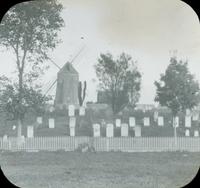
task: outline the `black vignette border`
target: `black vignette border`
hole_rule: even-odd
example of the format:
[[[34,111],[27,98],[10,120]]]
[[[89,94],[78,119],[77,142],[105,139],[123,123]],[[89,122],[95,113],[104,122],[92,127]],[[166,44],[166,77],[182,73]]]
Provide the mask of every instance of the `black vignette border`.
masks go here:
[[[0,1],[0,21],[1,21],[6,12],[13,6],[19,3],[30,1],[30,0],[12,0],[10,1]],[[35,0],[32,0],[33,1]]]
[[[19,3],[30,1],[31,0],[25,0],[27,1],[21,0],[14,0],[10,1],[1,1],[0,4],[0,23],[2,19],[6,12],[13,6]],[[1,181],[0,186],[2,187],[17,188],[21,188],[19,187],[18,187],[13,184],[7,179],[2,170],[0,166],[0,183]]]
[[[200,21],[200,6],[197,0],[180,0],[187,4],[194,10],[197,15],[199,19],[199,23]],[[196,175],[191,182],[183,187],[181,188],[191,188],[189,187],[193,188],[198,187],[197,185],[199,184],[200,180],[200,167]]]
[[[187,4],[194,10],[197,15],[199,19],[200,22],[200,4],[198,2],[200,1],[194,0],[180,0],[183,2]]]

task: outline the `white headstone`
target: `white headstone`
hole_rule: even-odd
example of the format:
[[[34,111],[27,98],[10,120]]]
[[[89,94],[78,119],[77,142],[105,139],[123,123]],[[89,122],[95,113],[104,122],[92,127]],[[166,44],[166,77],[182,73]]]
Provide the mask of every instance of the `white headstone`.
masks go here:
[[[127,137],[128,135],[128,131],[129,133],[128,128],[128,124],[123,123],[122,125],[121,123],[121,136],[123,137]]]
[[[40,117],[37,117],[37,120],[36,120],[38,124],[42,124],[42,117],[38,116]]]
[[[33,126],[27,126],[27,137],[29,138],[33,138],[34,136],[34,130]]]
[[[68,115],[70,116],[74,116],[75,114],[75,109],[74,105],[69,105],[68,108]]]
[[[121,127],[121,119],[116,119],[115,123],[116,125],[116,127]]]
[[[93,124],[93,136],[96,137],[100,137],[100,124]]]
[[[159,116],[158,119],[158,126],[164,126],[164,120],[163,116]]]
[[[135,126],[134,130],[135,132],[135,137],[141,137],[141,127],[139,126]]]
[[[190,116],[190,112],[191,113],[190,109],[186,109],[186,116]]]
[[[55,122],[54,118],[49,118],[49,128],[55,128]]]
[[[85,114],[85,107],[81,106],[79,109],[79,114],[80,116],[84,116]]]
[[[23,134],[21,137],[21,143],[25,143],[25,136]]]
[[[53,112],[55,109],[52,105],[49,109],[50,112]]]
[[[194,137],[199,137],[199,132],[200,131],[196,130],[194,132]]]
[[[69,127],[75,127],[76,125],[76,118],[74,117],[70,117],[69,120]]]
[[[179,127],[179,117],[177,115],[174,120],[173,127],[176,127],[174,126]]]
[[[187,128],[185,131],[185,136],[189,137],[190,136],[190,132]]]
[[[107,124],[106,131],[106,137],[113,137],[114,133],[113,132],[113,124]]]
[[[129,126],[131,127],[135,127],[135,118],[133,117],[129,117]]]
[[[17,144],[21,145],[21,144],[25,143],[25,136],[23,135],[20,136],[22,137],[17,137]]]
[[[5,135],[3,137],[3,142],[7,142],[8,141],[8,137],[9,136]]]
[[[150,126],[150,118],[148,117],[144,117],[144,126]]]
[[[75,127],[70,127],[70,136],[75,136]]]
[[[199,113],[198,112],[194,112],[196,113],[193,113],[192,118],[193,121],[198,121],[199,117]]]
[[[191,127],[191,116],[185,116],[185,127]]]

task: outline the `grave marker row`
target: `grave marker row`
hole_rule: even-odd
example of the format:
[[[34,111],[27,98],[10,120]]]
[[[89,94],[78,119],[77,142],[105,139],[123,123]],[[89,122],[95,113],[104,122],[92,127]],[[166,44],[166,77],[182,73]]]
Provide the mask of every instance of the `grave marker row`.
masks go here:
[[[191,130],[187,129],[185,131],[185,136],[188,137],[190,136],[190,131]],[[200,131],[196,130],[194,132],[194,137],[199,137],[199,132]]]
[[[75,116],[75,106],[73,105],[69,105],[68,108],[68,116],[73,117],[71,116]],[[80,116],[84,116],[85,114],[85,107],[81,106],[79,109],[79,114]]]
[[[129,129],[128,124],[123,123],[122,125],[121,123],[121,135],[122,137],[126,137],[130,134],[127,133],[129,133]],[[113,124],[107,124],[106,129],[106,137],[114,137],[114,128]],[[100,135],[100,125],[98,124],[93,124],[93,136],[96,137],[100,137],[101,133]],[[142,136],[141,135],[141,127],[137,126],[136,126],[133,128],[135,132],[135,136],[138,137]]]

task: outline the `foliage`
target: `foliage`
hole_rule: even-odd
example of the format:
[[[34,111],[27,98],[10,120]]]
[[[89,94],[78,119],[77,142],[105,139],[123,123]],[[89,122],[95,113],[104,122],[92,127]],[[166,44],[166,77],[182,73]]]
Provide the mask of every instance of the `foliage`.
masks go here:
[[[0,29],[0,45],[7,48],[7,50],[11,50],[15,56],[15,60],[16,64],[18,77],[19,93],[21,92],[24,80],[25,79],[29,79],[30,82],[35,81],[43,71],[45,67],[42,66],[43,62],[49,59],[48,54],[48,50],[53,50],[60,41],[59,41],[57,33],[61,28],[64,24],[63,19],[59,16],[62,9],[62,5],[57,3],[56,0],[40,0],[34,1],[21,3],[14,6],[5,14],[1,22]]]
[[[21,127],[21,123],[24,117],[27,107],[38,110],[36,103],[43,105],[43,97],[39,88],[32,83],[36,81],[46,68],[43,63],[49,59],[48,52],[53,50],[60,41],[57,32],[64,26],[64,22],[60,15],[63,6],[55,0],[37,0],[28,2],[21,3],[14,6],[4,15],[0,25],[0,45],[13,52],[15,60],[18,79],[14,83],[4,84],[4,89],[1,95],[1,99],[3,106],[6,110],[14,115],[18,120],[18,135],[20,138]],[[4,103],[9,99],[8,106]],[[2,99],[3,96],[6,99]]]
[[[160,80],[155,82],[156,90],[157,88],[156,94],[155,101],[159,102],[162,106],[166,106],[170,108],[171,109],[174,116],[180,111],[184,112],[187,108],[191,109],[195,106],[200,102],[200,97],[199,86],[198,82],[194,79],[194,77],[189,71],[187,62],[179,61],[175,58],[177,57],[173,57],[170,59],[170,63],[165,72],[165,74],[161,74],[160,79]]]
[[[22,68],[24,59],[35,62],[34,66],[37,66],[39,62],[42,62],[48,58],[47,52],[51,49],[55,48],[59,41],[57,35],[57,33],[64,24],[63,20],[60,16],[60,12],[62,9],[62,5],[55,2],[55,0],[37,0],[39,1],[26,2],[18,4],[12,7],[4,16],[1,22],[0,29],[0,43],[7,48],[13,50],[17,57],[16,61],[17,61],[18,68]]]
[[[136,62],[132,61],[132,57],[124,53],[121,54],[118,59],[114,60],[112,55],[109,53],[105,54],[100,54],[100,59],[99,57],[98,62],[95,66],[96,74],[99,80],[99,84],[101,91],[103,91],[105,95],[106,103],[111,104],[114,114],[118,113],[122,109],[129,104],[130,105],[134,106],[137,101],[138,101],[140,88],[141,76],[140,72],[137,69]]]
[[[23,85],[23,89],[19,96],[18,88],[18,84],[14,83],[12,83],[9,79],[5,77],[1,77],[0,80],[0,86],[2,89],[0,92],[0,106],[1,112],[7,113],[7,117],[11,117],[9,118],[15,120],[18,118],[24,119],[25,114],[29,112],[31,112],[35,114],[40,114],[44,112],[44,108],[46,104],[46,102],[51,99],[50,98],[49,96],[44,96],[41,91],[40,87],[37,84],[35,87],[25,84]],[[20,97],[23,99],[21,103],[19,103]]]

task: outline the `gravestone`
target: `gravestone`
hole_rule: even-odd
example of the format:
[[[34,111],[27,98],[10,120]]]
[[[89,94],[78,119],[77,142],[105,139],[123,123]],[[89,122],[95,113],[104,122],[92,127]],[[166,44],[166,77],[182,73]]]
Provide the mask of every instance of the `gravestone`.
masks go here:
[[[52,113],[55,109],[52,105],[49,109],[49,113],[50,111]]]
[[[128,135],[128,131],[129,133],[128,128],[128,124],[123,123],[122,125],[121,123],[121,136],[123,137],[127,137]]]
[[[141,127],[139,126],[135,126],[134,130],[135,132],[135,137],[141,137]]]
[[[9,136],[5,135],[3,137],[3,142],[7,142],[8,141],[8,137]]]
[[[194,137],[199,137],[199,132],[200,131],[196,130],[194,132]]]
[[[74,105],[69,105],[68,108],[68,116],[70,116],[70,117],[75,115],[75,109]]]
[[[174,120],[173,127],[179,127],[179,117],[177,115]]]
[[[144,117],[144,126],[150,126],[150,118],[148,117]]]
[[[190,116],[191,114],[191,113],[190,109],[186,109],[186,116]]]
[[[100,124],[93,124],[93,136],[96,137],[100,137]]]
[[[190,136],[190,132],[187,128],[185,131],[185,136],[188,137]]]
[[[129,126],[131,127],[135,127],[135,118],[133,117],[129,117]]]
[[[69,125],[70,129],[72,127],[73,129],[76,125],[76,118],[74,117],[70,117],[69,120]]]
[[[85,114],[85,107],[81,106],[79,109],[79,114],[80,116],[84,116]]]
[[[192,118],[193,121],[198,121],[199,117],[199,113],[198,112],[194,112],[196,113],[193,113]]]
[[[191,127],[191,116],[185,116],[185,127]]]
[[[113,124],[107,124],[106,131],[106,137],[113,137],[114,133],[113,132]]]
[[[51,129],[55,128],[55,122],[54,118],[49,118],[49,128]]]
[[[18,144],[20,145],[24,143],[25,143],[25,136],[24,135],[20,135],[22,136],[16,139],[18,139]]]
[[[116,127],[121,127],[121,119],[116,119],[115,123]]]
[[[159,116],[158,119],[158,126],[164,126],[164,120],[163,116]]]
[[[34,130],[33,126],[27,126],[27,137],[29,138],[33,138],[34,136]]]
[[[70,136],[75,136],[75,127],[70,127]]]
[[[43,121],[42,117],[38,116],[36,120],[38,124],[42,124],[42,119]]]

